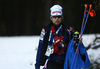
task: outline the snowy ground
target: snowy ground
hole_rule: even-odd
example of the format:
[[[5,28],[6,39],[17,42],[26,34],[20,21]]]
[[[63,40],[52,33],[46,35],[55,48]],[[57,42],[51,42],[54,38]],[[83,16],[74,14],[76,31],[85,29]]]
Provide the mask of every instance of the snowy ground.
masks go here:
[[[0,69],[35,69],[34,64],[35,64],[36,54],[36,50],[38,46],[39,36],[17,36],[13,37],[0,37]],[[85,45],[86,46],[87,46],[92,42],[95,40],[95,35],[84,35],[83,38],[83,42]],[[97,58],[100,58],[100,47],[97,51],[91,50],[93,49],[88,50],[88,53],[89,55],[94,54],[92,55],[93,57],[95,52],[96,52],[95,56],[97,56],[92,58],[95,60],[97,60]],[[100,36],[99,34],[98,36]]]
[[[38,45],[38,43],[39,37],[37,36],[29,36],[27,37],[23,36],[21,37],[0,37],[0,69],[35,69],[34,66],[36,54],[36,49]]]

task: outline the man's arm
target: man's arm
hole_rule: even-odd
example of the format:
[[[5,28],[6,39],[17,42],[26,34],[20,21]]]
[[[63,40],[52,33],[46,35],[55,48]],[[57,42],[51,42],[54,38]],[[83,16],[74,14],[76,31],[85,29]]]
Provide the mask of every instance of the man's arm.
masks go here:
[[[35,69],[40,69],[40,62],[39,64],[40,60],[41,52],[43,45],[45,34],[45,29],[42,29],[40,37],[39,42],[37,53],[36,60]]]

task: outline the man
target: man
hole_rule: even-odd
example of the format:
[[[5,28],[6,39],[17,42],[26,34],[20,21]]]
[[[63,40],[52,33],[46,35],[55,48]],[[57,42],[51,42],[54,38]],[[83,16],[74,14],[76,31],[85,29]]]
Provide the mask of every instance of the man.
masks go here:
[[[54,5],[54,6],[50,8],[51,12],[50,20],[52,21],[51,23],[42,29],[40,37],[41,37],[39,41],[39,44],[37,54],[36,60],[35,69],[40,69],[40,66],[43,66],[45,63],[45,68],[48,69],[63,69],[64,65],[65,58],[67,49],[67,46],[69,42],[73,37],[73,32],[71,27],[66,25],[62,23],[63,17],[62,7],[59,5]]]

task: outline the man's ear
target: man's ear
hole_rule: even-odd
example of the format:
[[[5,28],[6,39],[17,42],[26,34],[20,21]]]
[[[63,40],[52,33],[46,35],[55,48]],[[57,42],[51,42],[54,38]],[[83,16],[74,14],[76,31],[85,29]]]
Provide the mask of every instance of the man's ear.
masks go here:
[[[50,20],[52,20],[52,17],[50,17]]]
[[[62,17],[62,21],[64,18],[65,17]]]

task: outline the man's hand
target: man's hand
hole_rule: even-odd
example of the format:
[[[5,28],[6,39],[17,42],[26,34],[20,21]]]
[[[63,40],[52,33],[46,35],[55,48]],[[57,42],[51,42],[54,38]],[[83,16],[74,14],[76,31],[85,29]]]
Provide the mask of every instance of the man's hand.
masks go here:
[[[84,38],[78,38],[80,41],[80,45],[82,43],[82,39]]]

